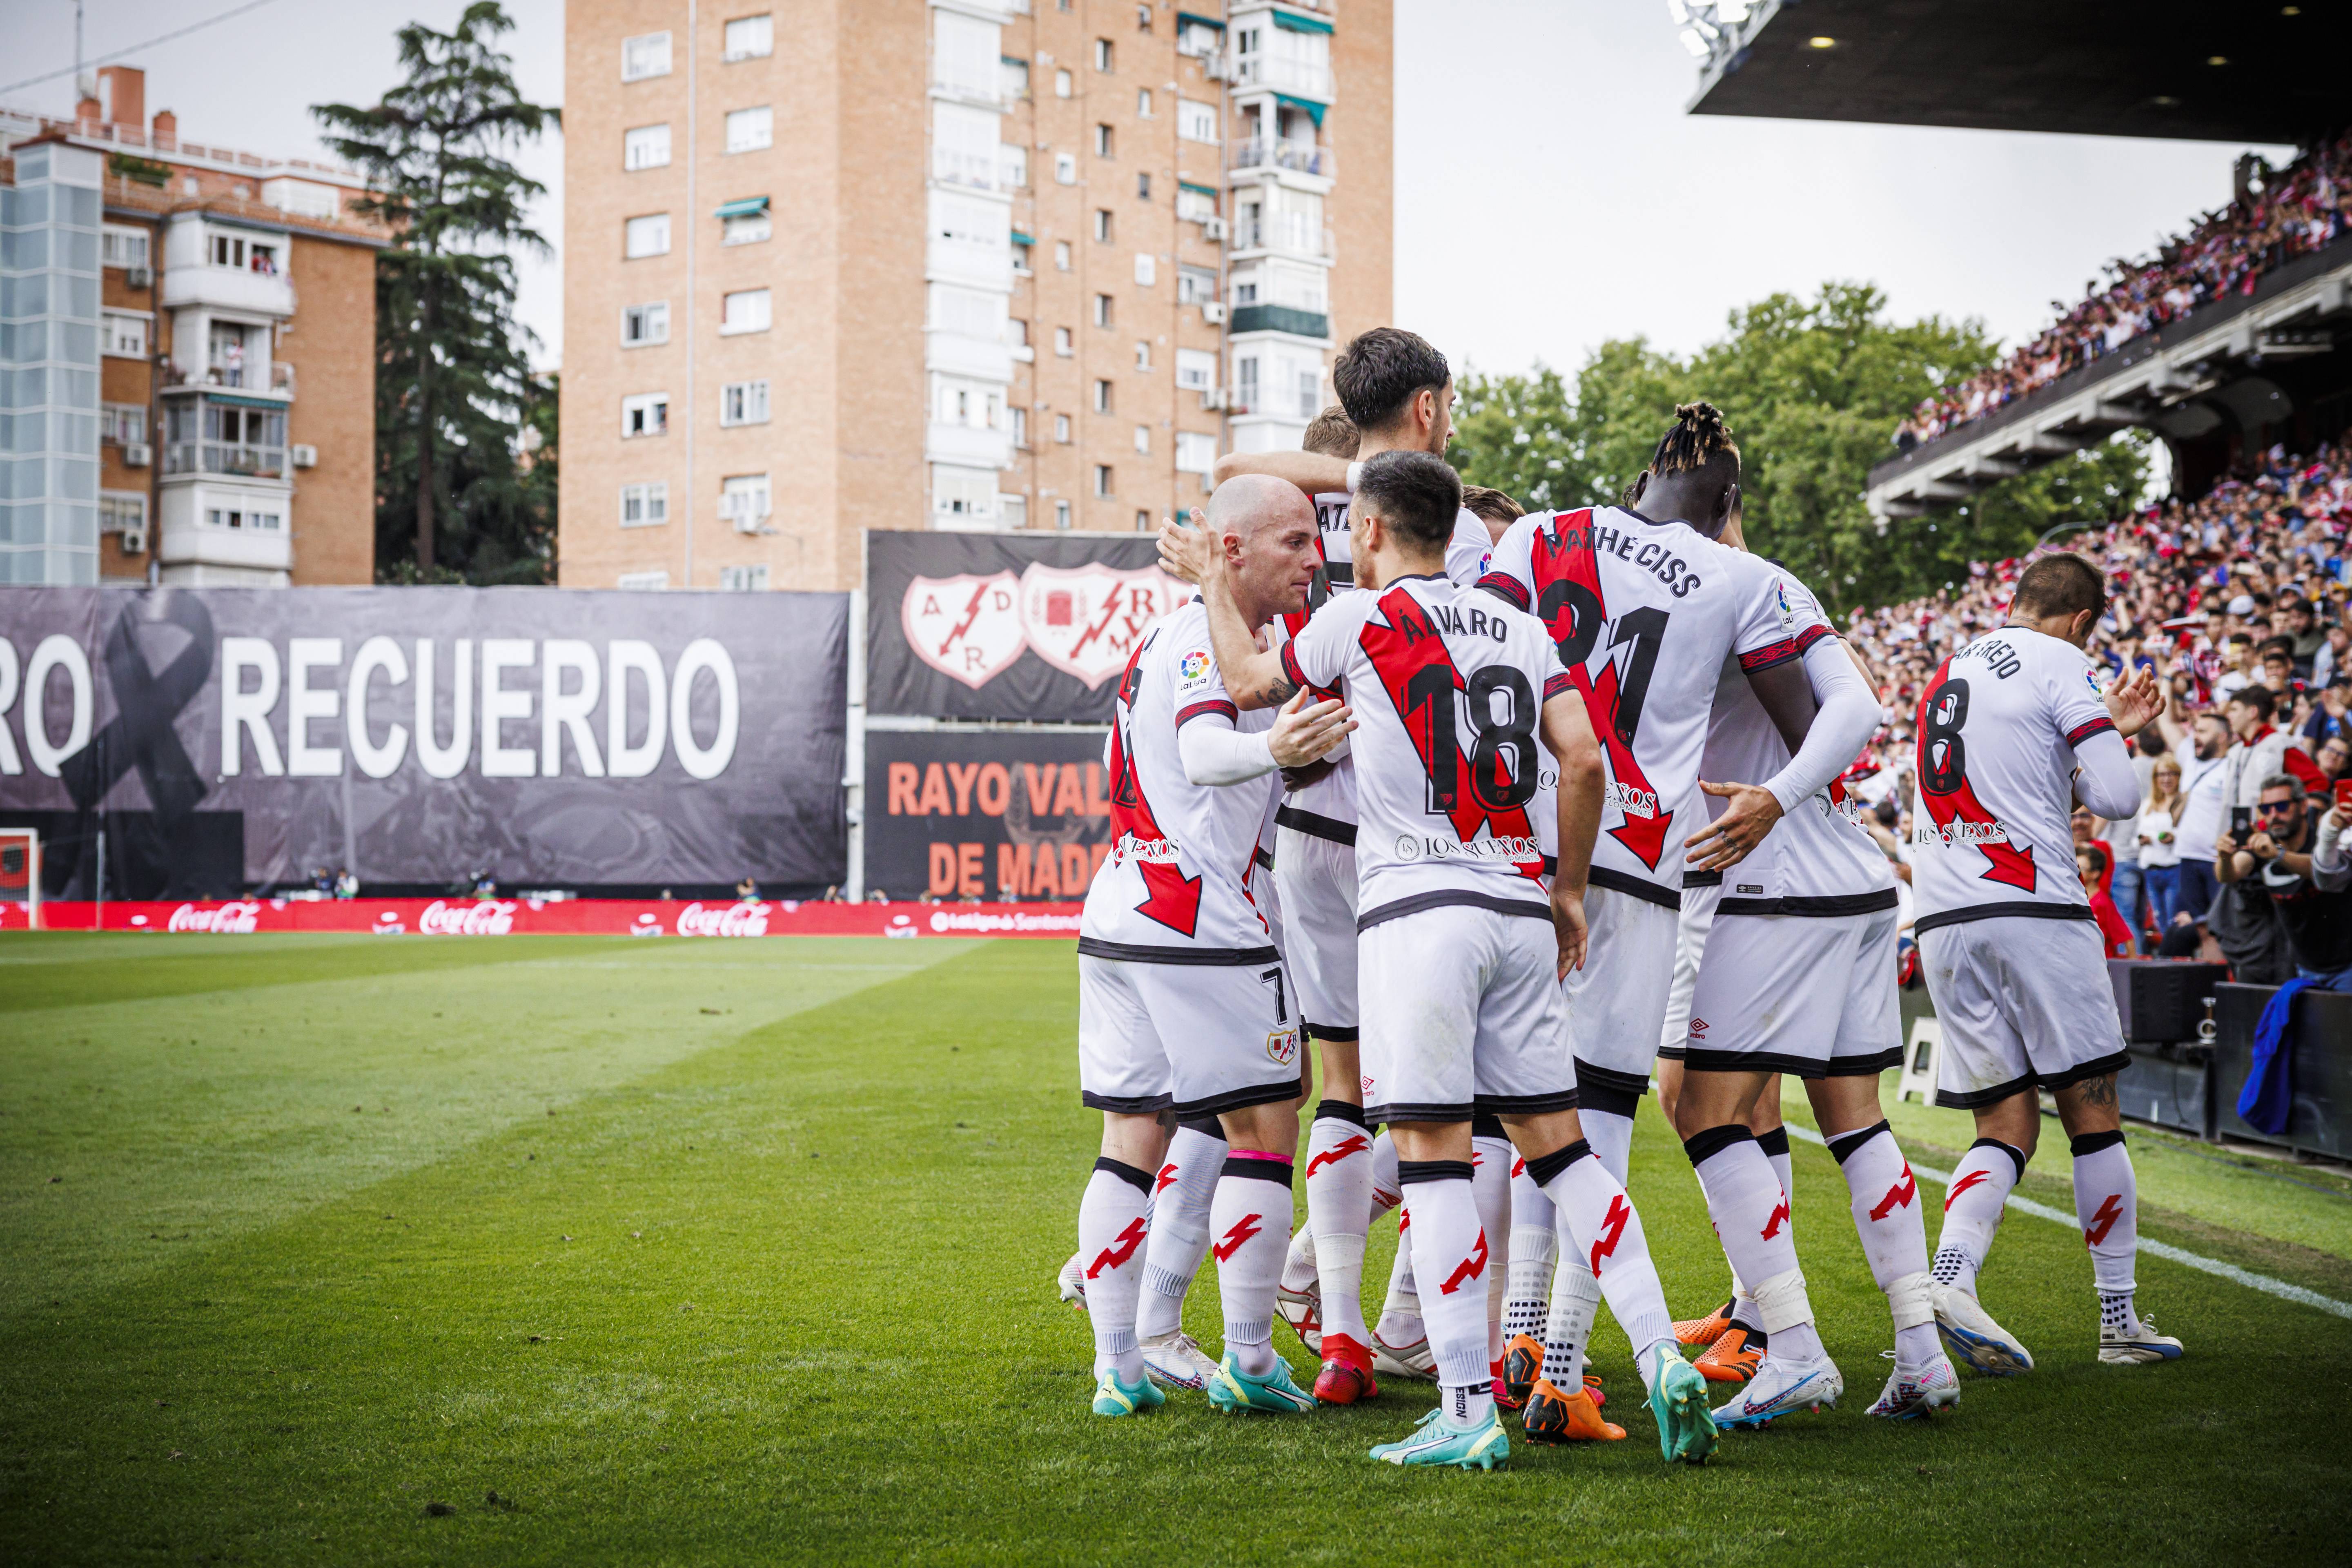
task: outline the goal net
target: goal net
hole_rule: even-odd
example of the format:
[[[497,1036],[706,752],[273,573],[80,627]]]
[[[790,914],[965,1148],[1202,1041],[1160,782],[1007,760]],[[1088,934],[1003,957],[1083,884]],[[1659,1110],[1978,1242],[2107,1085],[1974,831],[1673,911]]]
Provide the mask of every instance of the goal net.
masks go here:
[[[37,930],[39,923],[40,871],[38,833],[31,829],[0,828],[0,905],[19,905],[26,925]]]

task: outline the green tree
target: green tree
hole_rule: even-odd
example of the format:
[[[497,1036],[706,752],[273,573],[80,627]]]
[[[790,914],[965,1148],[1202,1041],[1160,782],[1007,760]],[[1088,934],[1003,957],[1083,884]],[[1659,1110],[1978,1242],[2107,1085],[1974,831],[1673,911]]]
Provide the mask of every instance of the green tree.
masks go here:
[[[552,444],[524,457],[520,432],[541,426],[552,437],[551,396],[529,368],[535,336],[515,321],[514,252],[550,250],[526,217],[529,202],[545,192],[504,154],[560,123],[560,110],[524,101],[496,40],[513,26],[496,0],[474,0],[449,33],[412,23],[396,34],[405,80],[372,108],[324,103],[310,111],[329,130],[328,145],[367,174],[371,193],[354,206],[386,222],[397,237],[377,263],[377,550],[380,581],[542,582],[552,579],[554,527],[551,489],[531,476],[552,466]]]
[[[1572,399],[1559,374],[1541,366],[1525,376],[1464,376],[1454,459],[1469,480],[1503,489],[1534,508],[1617,501],[1644,466],[1678,403],[1704,399],[1722,408],[1743,449],[1744,531],[1752,548],[1783,561],[1839,611],[1909,597],[1961,578],[1968,562],[2016,555],[2053,522],[2115,517],[2130,505],[2147,481],[2146,438],[2121,439],[2001,483],[1960,508],[1881,526],[1863,503],[1868,468],[1891,455],[1890,431],[1924,395],[1992,358],[1997,348],[1976,321],[1889,321],[1882,294],[1870,285],[1829,282],[1811,300],[1779,293],[1731,313],[1726,335],[1685,361],[1635,339],[1602,342],[1576,374]]]

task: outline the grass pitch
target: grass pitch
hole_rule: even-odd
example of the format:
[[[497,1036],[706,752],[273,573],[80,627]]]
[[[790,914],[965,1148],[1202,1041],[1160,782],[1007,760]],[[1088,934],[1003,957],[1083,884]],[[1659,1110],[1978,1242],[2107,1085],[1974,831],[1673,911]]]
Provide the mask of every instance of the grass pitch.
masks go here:
[[[1086,1325],[1052,1298],[1098,1129],[1075,1101],[1073,952],[1064,943],[53,936],[0,941],[0,1559],[12,1563],[532,1563],[1589,1561],[1677,1563],[2342,1561],[2351,1520],[2339,1414],[2352,1391],[2339,1320],[2149,1258],[2140,1263],[2141,1304],[2189,1346],[2181,1363],[2125,1370],[2095,1364],[2095,1310],[2079,1234],[2012,1214],[1983,1279],[1985,1299],[2041,1360],[2029,1378],[1969,1383],[1956,1415],[1900,1428],[1865,1419],[1891,1337],[1826,1152],[1798,1145],[1795,1220],[1825,1339],[1850,1382],[1844,1408],[1727,1439],[1704,1470],[1664,1467],[1622,1336],[1605,1327],[1596,1346],[1630,1439],[1598,1448],[1516,1450],[1498,1475],[1392,1471],[1363,1458],[1427,1408],[1423,1387],[1394,1384],[1376,1405],[1296,1418],[1224,1419],[1192,1395],[1143,1420],[1089,1417]],[[2352,1209],[2341,1181],[2267,1171],[2136,1131],[2147,1233],[2345,1297]],[[1642,1113],[1632,1186],[1678,1314],[1712,1305],[1725,1274],[1688,1168],[1652,1108]],[[1899,1128],[1919,1159],[1968,1139],[1914,1108]],[[2051,1129],[2028,1190],[2063,1205],[2063,1141]],[[1214,1347],[1213,1265],[1196,1286],[1188,1324]],[[1384,1279],[1394,1225],[1377,1228],[1367,1276]]]

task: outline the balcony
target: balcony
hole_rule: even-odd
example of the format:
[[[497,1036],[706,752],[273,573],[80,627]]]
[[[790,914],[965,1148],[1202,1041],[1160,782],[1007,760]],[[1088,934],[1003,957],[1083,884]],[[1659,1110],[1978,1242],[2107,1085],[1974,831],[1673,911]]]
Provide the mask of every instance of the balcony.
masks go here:
[[[286,362],[271,362],[266,368],[267,386],[262,384],[265,375],[261,366],[233,368],[216,365],[194,368],[173,363],[167,364],[163,374],[163,390],[168,392],[215,389],[238,391],[245,394],[290,400],[295,396],[295,366]]]
[[[932,151],[932,178],[939,184],[990,193],[1013,188],[994,149],[984,154],[935,144]]]
[[[1016,352],[1001,342],[986,342],[940,326],[926,328],[926,366],[928,370],[1005,384],[1011,383]]]
[[[1333,150],[1311,143],[1281,140],[1254,139],[1237,145],[1231,166],[1234,172],[1270,168],[1328,178],[1336,174]]]
[[[1326,314],[1277,304],[1253,304],[1236,308],[1231,314],[1230,333],[1235,337],[1253,332],[1275,331],[1318,341],[1329,339],[1329,317]]]
[[[165,446],[165,476],[208,475],[266,479],[287,479],[287,447],[211,442],[180,442]]]
[[[934,420],[928,425],[924,452],[928,461],[973,468],[1003,469],[1013,466],[1013,447],[1010,431],[944,423]]]
[[[1239,260],[1247,253],[1263,252],[1328,262],[1335,259],[1336,247],[1333,231],[1328,226],[1313,231],[1299,224],[1262,221],[1255,223],[1238,222],[1234,227],[1233,259]]]
[[[1333,79],[1330,67],[1260,53],[1234,58],[1233,83],[1236,91],[1253,88],[1265,89],[1324,104],[1334,102]]]
[[[288,277],[282,273],[264,274],[244,268],[193,263],[167,266],[162,276],[162,308],[207,307],[281,317],[291,317],[296,311],[296,294]]]

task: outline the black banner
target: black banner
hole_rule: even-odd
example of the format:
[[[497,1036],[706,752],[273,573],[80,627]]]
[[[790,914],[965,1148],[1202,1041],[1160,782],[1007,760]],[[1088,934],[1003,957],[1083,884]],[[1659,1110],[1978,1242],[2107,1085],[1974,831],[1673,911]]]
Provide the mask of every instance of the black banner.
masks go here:
[[[1111,842],[1104,731],[898,731],[869,729],[866,735],[865,884],[897,900],[928,895],[949,899],[1082,900],[1094,871],[1107,855]]]
[[[604,888],[733,884],[824,885],[844,877],[847,596],[840,595],[609,593],[542,589],[390,588],[198,589],[0,588],[0,824],[41,829],[49,896],[92,897],[97,837],[104,824],[110,898],[224,896],[348,868],[370,884],[446,884],[484,871],[509,887]]]
[[[1108,722],[1119,671],[1150,625],[1190,596],[1191,589],[1160,572],[1153,536],[1067,534],[1005,535],[876,531],[867,533],[867,709],[870,713],[949,718]]]

